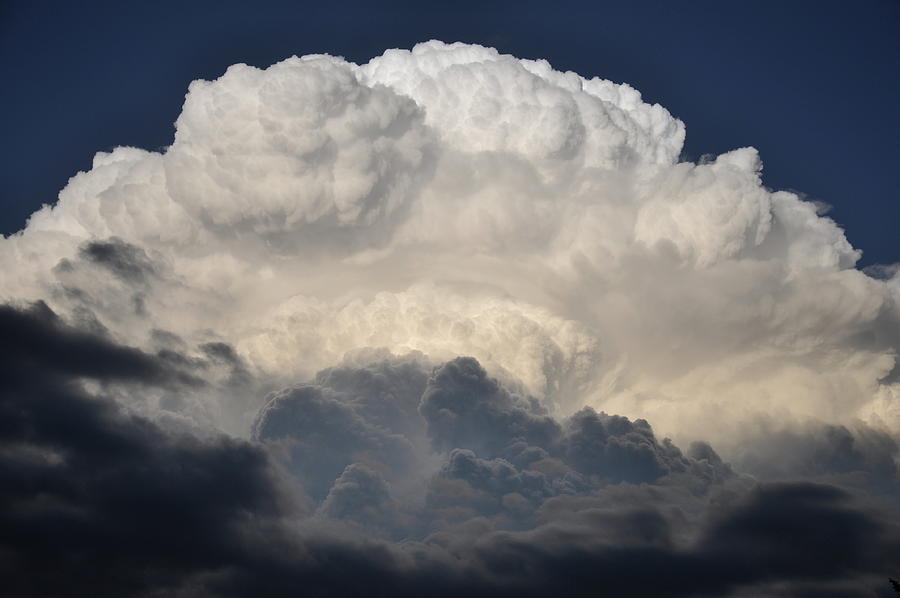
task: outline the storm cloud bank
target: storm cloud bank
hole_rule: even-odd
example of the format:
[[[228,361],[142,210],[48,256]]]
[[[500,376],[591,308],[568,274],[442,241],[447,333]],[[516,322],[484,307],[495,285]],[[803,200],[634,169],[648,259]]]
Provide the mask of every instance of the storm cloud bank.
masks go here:
[[[686,455],[668,440],[658,441],[648,423],[583,409],[561,422],[551,418],[539,404],[504,387],[471,358],[459,358],[429,369],[419,356],[378,356],[366,366],[346,364],[320,372],[315,381],[271,394],[254,427],[254,443],[218,434],[203,437],[170,431],[125,409],[106,392],[146,392],[147,388],[184,393],[199,383],[172,362],[63,325],[44,305],[25,310],[0,309],[1,332],[24,341],[17,351],[4,351],[0,454],[4,591],[11,596],[154,595],[214,596],[315,595],[549,595],[719,596],[745,590],[754,595],[870,595],[900,552],[896,504],[880,496],[805,480],[763,484],[733,471],[707,444],[696,443]]]
[[[294,57],[263,70],[236,64],[217,80],[191,83],[172,145],[159,153],[120,147],[98,156],[17,234],[0,239],[0,339],[3,574],[12,595],[420,595],[871,596],[900,565],[897,352],[900,341],[900,274],[890,265],[864,273],[854,267],[859,255],[820,207],[792,193],[764,188],[757,151],[746,147],[696,163],[680,161],[685,125],[627,85],[555,71],[544,61],[520,60],[480,46],[427,42],[409,51],[391,50],[362,67],[331,56]]]

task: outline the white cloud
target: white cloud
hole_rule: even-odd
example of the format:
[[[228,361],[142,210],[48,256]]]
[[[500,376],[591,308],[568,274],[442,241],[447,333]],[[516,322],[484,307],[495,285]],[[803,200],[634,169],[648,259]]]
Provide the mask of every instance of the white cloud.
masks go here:
[[[118,339],[150,348],[154,331],[167,330],[194,344],[220,339],[236,347],[250,370],[280,382],[302,379],[356,349],[381,345],[398,353],[418,349],[438,359],[471,354],[497,375],[521,381],[529,391],[566,412],[586,403],[625,415],[647,417],[662,433],[717,439],[760,414],[841,422],[860,417],[900,429],[896,375],[890,377],[900,339],[897,276],[880,281],[853,269],[858,256],[836,224],[791,192],[771,192],[760,184],[761,161],[753,148],[738,149],[701,164],[678,163],[685,127],[659,105],[647,105],[632,87],[555,71],[544,61],[520,60],[483,47],[429,42],[409,51],[391,50],[361,67],[327,55],[292,58],[264,70],[237,64],[216,81],[195,81],[189,89],[172,146],[160,154],[126,147],[97,155],[92,170],[73,177],[54,206],[35,212],[24,231],[0,240],[0,287],[4,300],[45,299],[60,314],[90,313]],[[83,244],[112,237],[143,249],[155,272],[139,289],[84,261]]]

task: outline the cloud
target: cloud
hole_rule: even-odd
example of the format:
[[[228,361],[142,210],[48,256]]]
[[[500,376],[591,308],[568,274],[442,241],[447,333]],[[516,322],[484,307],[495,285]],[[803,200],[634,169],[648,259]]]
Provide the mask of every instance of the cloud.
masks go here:
[[[428,426],[428,433],[435,447],[441,450],[457,447],[474,449],[489,456],[501,455],[513,441],[518,440],[541,447],[549,445],[559,434],[559,427],[532,397],[521,397],[506,390],[495,379],[489,378],[478,362],[471,358],[457,358],[434,371],[424,392],[419,409]]]
[[[354,521],[368,528],[389,528],[398,524],[394,521],[398,516],[390,487],[381,476],[363,464],[353,463],[347,467],[334,483],[319,508],[319,512],[328,517],[347,522]]]
[[[645,481],[654,481],[668,473],[688,469],[687,461],[678,449],[669,442],[657,443],[650,426],[643,419],[632,422],[620,416],[609,416],[604,413],[597,414],[589,407],[575,414],[568,422],[563,450],[567,460],[578,470],[586,474],[597,474],[614,481],[627,481],[638,483]],[[707,458],[715,460],[714,452]]]
[[[241,440],[219,435],[206,441],[190,435],[171,435],[147,419],[128,413],[111,398],[91,392],[84,379],[107,384],[127,382],[136,393],[144,386],[173,386],[185,391],[195,386],[198,381],[152,355],[65,326],[41,303],[27,310],[0,307],[3,339],[18,339],[15,347],[4,341],[0,363],[3,385],[0,395],[0,460],[3,564],[5,592],[20,596],[106,594],[140,595],[185,583],[185,571],[213,570],[244,552],[241,530],[248,512],[260,517],[276,517],[301,505],[290,496],[264,451]]]
[[[98,241],[88,242],[80,248],[80,255],[88,261],[105,268],[117,277],[133,284],[145,282],[146,278],[154,273],[153,266],[143,250],[138,247],[128,244],[117,238],[113,237],[104,242]]]
[[[415,411],[426,381],[425,370],[414,355],[404,359],[389,357],[361,368],[337,367],[320,372],[314,383],[284,389],[269,396],[267,404],[260,410],[254,425],[253,438],[278,445],[280,450],[287,453],[287,466],[302,482],[307,490],[318,499],[324,498],[341,472],[351,476],[356,470],[346,470],[355,463],[365,463],[395,480],[420,466],[424,436]]]
[[[563,587],[577,593],[587,588],[600,588],[611,593],[641,596],[729,595],[740,586],[749,587],[751,594],[771,585],[782,587],[775,595],[798,595],[810,586],[825,588],[851,571],[873,573],[886,565],[881,555],[870,551],[876,546],[886,547],[878,530],[882,523],[854,507],[851,498],[834,488],[809,485],[761,486],[706,529],[703,539],[689,549],[679,549],[672,536],[670,522],[661,512],[636,508],[615,513],[587,510],[565,522],[550,524],[524,534],[495,534],[478,546],[479,555],[512,586],[528,595],[543,595]],[[863,577],[846,595],[865,595],[874,580]],[[831,548],[821,550],[805,543],[827,542]],[[783,530],[790,529],[794,536],[786,536]]]
[[[305,587],[340,596],[381,588],[395,595],[596,595],[850,595],[878,587],[900,552],[896,527],[900,324],[900,275],[895,265],[856,270],[860,254],[818,206],[792,193],[765,188],[757,150],[744,147],[694,163],[680,160],[685,124],[629,86],[554,70],[546,61],[517,59],[489,48],[432,41],[357,65],[328,55],[294,57],[265,69],[235,64],[216,80],[191,83],[171,146],[159,152],[123,147],[101,153],[18,233],[0,239],[0,345],[4,527],[1,551],[14,559],[4,573],[15,595],[290,595]],[[101,579],[83,565],[89,560],[114,573]]]
[[[45,303],[39,302],[21,310],[8,305],[0,306],[0,331],[8,342],[1,346],[5,380],[10,384],[38,382],[55,374],[66,376],[83,376],[108,379],[144,382],[151,384],[174,383],[201,383],[185,373],[169,368],[159,359],[133,348],[121,347],[102,337],[67,326]]]
[[[544,423],[554,420],[534,414],[536,399],[519,396],[487,376],[475,359],[458,359],[433,368],[418,355],[397,358],[381,352],[363,352],[322,373],[309,385],[274,394],[261,413],[256,427],[263,443],[173,430],[128,411],[104,392],[116,385],[131,392],[162,386],[188,395],[199,388],[184,368],[204,376],[204,362],[167,360],[73,328],[41,306],[2,309],[4,330],[25,339],[40,338],[39,348],[4,352],[0,439],[3,572],[7,591],[19,596],[113,594],[131,597],[158,594],[216,596],[289,595],[301,586],[328,595],[350,595],[373,586],[400,597],[430,591],[439,595],[543,595],[564,588],[573,595],[594,595],[598,590],[635,595],[725,595],[733,590],[777,586],[788,595],[803,587],[870,587],[900,551],[900,533],[891,522],[894,508],[830,485],[792,482],[765,486],[730,472],[708,445],[696,445],[687,457],[671,444],[657,442],[647,423],[585,410],[553,428],[554,436],[520,434],[523,413]],[[499,446],[520,461],[484,457],[469,448],[444,449],[430,442],[426,406],[436,400],[436,388],[451,407],[480,396],[485,408],[503,414],[483,428],[489,451]],[[428,453],[433,445],[437,452],[414,468],[378,452],[379,443],[392,436]],[[415,478],[428,490],[423,497],[407,491]],[[316,494],[315,480],[331,477],[327,492]],[[291,435],[293,453],[280,450],[281,435]],[[208,349],[221,358],[231,353],[218,345]],[[477,392],[460,393],[466,383]]]
[[[761,161],[754,148],[743,148],[697,163],[679,162],[684,124],[628,86],[556,71],[543,61],[520,60],[483,47],[429,42],[408,51],[392,50],[362,66],[320,55],[289,59],[264,70],[236,64],[218,79],[191,84],[172,145],[160,154],[126,147],[97,155],[93,169],[74,176],[56,204],[34,213],[24,231],[0,240],[4,299],[45,302],[62,315],[88,311],[117,338],[146,349],[152,330],[167,330],[195,345],[225,341],[254,370],[281,387],[340,361],[347,351],[380,346],[401,354],[416,349],[440,361],[471,354],[506,381],[520,381],[553,412],[567,415],[586,405],[650,421],[681,440],[732,438],[746,412],[785,411],[788,418],[840,425],[853,417],[896,429],[894,370],[898,345],[897,289],[891,278],[873,278],[853,268],[860,254],[818,207],[789,192],[767,190],[761,183]],[[721,419],[712,431],[706,413]],[[237,429],[230,415],[221,424]]]
[[[760,438],[765,438],[765,442],[745,443],[734,460],[734,465],[742,471],[766,480],[807,479],[837,483],[867,489],[874,492],[897,495],[900,479],[897,462],[900,446],[896,437],[882,430],[866,426],[858,422],[850,427],[810,423],[804,426],[786,426],[762,420],[753,424],[757,429],[753,435]]]
[[[163,161],[168,192],[189,214],[212,229],[248,229],[264,235],[301,230],[340,235],[340,228],[376,229],[405,205],[427,167],[430,141],[420,106],[386,88],[361,84],[350,64],[324,55],[290,59],[263,71],[246,65],[233,65],[217,82],[193,82],[177,124],[176,140]]]

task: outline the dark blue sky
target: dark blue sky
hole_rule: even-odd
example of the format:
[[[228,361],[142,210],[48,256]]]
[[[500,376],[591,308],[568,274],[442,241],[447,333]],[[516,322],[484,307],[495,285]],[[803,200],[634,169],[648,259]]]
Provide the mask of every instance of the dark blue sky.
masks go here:
[[[900,1],[823,2],[817,1],[707,2],[650,1],[562,3],[556,2],[239,2],[235,1],[63,2],[6,0],[0,6],[0,96],[3,134],[0,233],[15,232],[36,207],[51,202],[73,173],[89,168],[94,152],[123,144],[158,150],[172,142],[175,121],[190,80],[216,77],[236,61],[263,67],[293,54],[332,53],[361,63],[391,47],[406,47],[431,38],[487,44],[521,57],[548,59],[556,68],[628,82],[687,123],[686,158],[752,145],[762,152],[767,186],[797,190],[834,206],[831,216],[844,226],[852,243],[865,251],[862,264],[900,262]]]

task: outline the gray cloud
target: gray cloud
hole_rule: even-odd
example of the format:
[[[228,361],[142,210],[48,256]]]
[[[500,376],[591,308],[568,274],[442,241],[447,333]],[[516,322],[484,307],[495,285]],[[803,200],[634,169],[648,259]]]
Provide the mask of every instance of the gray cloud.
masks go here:
[[[16,235],[0,238],[0,547],[4,592],[16,596],[493,595],[738,596],[863,595],[899,575],[898,488],[900,272],[894,265],[857,271],[858,252],[819,207],[793,193],[765,189],[757,150],[745,147],[694,163],[678,161],[686,127],[628,85],[556,71],[544,61],[516,59],[489,48],[432,41],[358,65],[330,56],[293,57],[264,70],[237,64],[216,80],[191,83],[172,144],[160,153],[122,147],[101,153]]]
[[[113,237],[105,241],[94,241],[86,243],[79,250],[80,256],[88,261],[106,269],[118,278],[133,284],[146,283],[148,277],[156,273],[151,261],[142,248],[127,243],[116,237]]]
[[[437,368],[432,375],[424,392],[419,409],[428,426],[428,433],[436,449],[469,448],[487,456],[504,454],[510,444],[518,440],[538,446],[549,446],[559,435],[559,425],[545,412],[536,399],[512,393],[487,374],[477,361],[471,358],[458,358]]]
[[[253,433],[255,439],[276,444],[287,454],[287,465],[299,478],[312,495],[320,499],[328,493],[334,481],[347,467],[356,462],[366,463],[392,477],[403,475],[417,466],[420,456],[417,445],[423,444],[421,426],[416,426],[416,406],[425,382],[425,370],[416,360],[389,359],[361,368],[337,367],[321,372],[314,383],[290,388],[274,393],[258,414]]]
[[[765,440],[744,443],[734,462],[735,466],[762,479],[771,480],[796,479],[800,478],[839,483],[900,497],[900,472],[897,465],[900,448],[897,438],[883,430],[871,427],[859,422],[849,427],[815,423],[810,423],[803,426],[789,426],[763,421],[757,424],[763,429],[754,435]]]
[[[325,596],[353,595],[373,589],[392,596],[443,595],[540,596],[563,591],[570,595],[699,596],[765,592],[784,595],[874,589],[900,553],[895,503],[831,485],[791,482],[758,486],[750,477],[734,475],[708,445],[698,444],[685,455],[671,444],[657,442],[647,423],[583,410],[551,434],[531,433],[532,417],[542,431],[550,417],[485,374],[476,361],[463,358],[431,369],[419,355],[397,358],[375,353],[322,372],[313,383],[275,394],[261,411],[256,430],[263,443],[166,431],[81,382],[117,383],[133,390],[162,387],[189,394],[199,387],[185,373],[191,362],[177,364],[68,326],[40,304],[28,311],[4,306],[0,313],[4,339],[23,339],[18,347],[3,343],[0,442],[3,570],[5,591],[13,596],[150,595],[233,596],[294,595],[298,588]],[[427,403],[466,415],[471,396],[482,397],[493,417],[484,427],[440,428],[440,439],[490,437],[478,446],[533,456],[514,462],[467,448],[444,449],[428,439]],[[388,437],[437,455],[412,467],[385,449]],[[419,498],[388,480],[420,477],[427,492]],[[286,454],[280,445],[286,436],[294,441]],[[205,366],[194,364],[195,375],[203,376]],[[522,446],[525,439],[545,444]],[[279,463],[293,471],[304,488]]]

